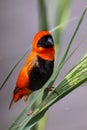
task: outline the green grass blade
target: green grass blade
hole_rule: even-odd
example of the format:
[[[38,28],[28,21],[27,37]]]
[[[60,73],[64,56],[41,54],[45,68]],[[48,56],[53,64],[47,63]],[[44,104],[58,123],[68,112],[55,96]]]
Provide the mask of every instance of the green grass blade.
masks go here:
[[[28,110],[26,106],[23,111],[19,114],[15,121],[14,120],[9,128],[9,130],[13,130],[17,125],[20,120],[25,114]]]
[[[78,17],[75,17],[69,20],[63,21],[63,23],[61,23],[56,26],[50,30],[48,31],[51,33],[53,33],[61,28],[64,28],[65,24],[69,24],[69,23],[74,21],[78,19]]]
[[[23,59],[28,52],[29,51],[28,49],[25,53],[19,60],[13,67],[10,71],[9,73],[4,80],[0,87],[0,91],[2,89],[8,80],[15,69],[18,65]]]
[[[39,29],[42,30],[48,30],[48,26],[47,17],[47,9],[45,3],[45,1],[43,0],[38,0],[38,13],[39,17],[38,15],[39,25]]]
[[[47,119],[48,113],[47,113],[42,117],[44,118],[41,118],[38,124],[37,129],[38,130],[45,130],[46,128]]]
[[[84,18],[85,14],[87,10],[87,8],[86,8],[83,13],[80,19],[74,32],[72,37],[71,38],[70,42],[69,42],[64,54],[62,57],[60,62],[58,66],[57,67],[56,71],[53,73],[53,77],[52,77],[54,81],[62,68],[64,64],[68,53],[72,43],[73,43],[73,41],[76,35],[81,24]]]
[[[53,101],[52,101],[50,105],[54,104],[54,103],[62,98],[73,90],[81,85],[86,82],[87,82],[87,54],[84,58],[84,59],[81,60],[79,64],[74,67],[65,77],[63,81],[57,86],[55,90],[58,91],[59,95],[58,96],[55,94],[51,93],[48,98],[49,102],[50,101],[53,99],[55,100]]]
[[[64,1],[61,0],[59,1],[57,1],[57,6],[55,18],[55,26],[58,25],[62,24],[63,23],[65,22],[63,21],[67,21],[69,17],[70,13],[70,10],[71,0],[62,0]],[[65,28],[67,24],[66,22],[63,27],[64,28],[60,28],[60,29],[55,31],[54,35],[54,39],[55,43],[57,50],[56,48],[56,53],[58,53],[58,50],[60,41],[62,34],[63,33]]]
[[[68,61],[75,52],[79,46],[79,44],[69,55],[65,60],[64,64]]]
[[[60,67],[61,66],[65,59],[69,51],[71,45],[78,31],[83,19],[84,19],[85,14],[87,10],[87,8],[86,8],[83,13],[78,23],[76,28],[70,41],[68,44],[67,48],[64,54],[60,63]]]

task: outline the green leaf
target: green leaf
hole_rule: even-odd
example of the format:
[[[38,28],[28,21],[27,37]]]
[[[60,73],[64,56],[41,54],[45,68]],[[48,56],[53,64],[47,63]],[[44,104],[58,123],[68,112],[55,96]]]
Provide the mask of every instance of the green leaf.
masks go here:
[[[61,29],[55,31],[54,35],[54,39],[56,47],[56,53],[58,53],[58,50],[61,37],[67,24],[67,22],[65,23],[63,22],[68,20],[70,14],[70,10],[71,0],[60,0],[58,1],[57,2],[57,6],[55,18],[55,27],[57,25],[64,24],[63,28],[59,28]]]
[[[23,59],[28,52],[29,51],[28,49],[25,53],[19,60],[12,68],[9,73],[4,80],[0,87],[0,91],[2,89],[8,80],[15,69],[18,65]]]
[[[87,55],[85,55],[85,57],[81,60],[79,64],[74,67],[65,77],[62,82],[58,85],[57,86],[55,89],[55,91],[57,91],[59,95],[56,95],[56,94],[52,92],[47,98],[46,103],[52,101],[50,105],[54,104],[54,103],[62,98],[74,89],[78,87],[82,84],[87,81]],[[53,100],[54,98],[54,102]]]
[[[39,28],[41,30],[48,30],[48,26],[47,17],[47,9],[45,3],[45,1],[43,0],[38,0],[38,14]]]
[[[64,28],[65,24],[69,24],[69,22],[71,22],[78,19],[76,18],[78,17],[74,17],[74,18],[64,21],[62,22],[64,23],[61,23],[50,30],[48,31],[51,33],[53,33],[61,28]]]

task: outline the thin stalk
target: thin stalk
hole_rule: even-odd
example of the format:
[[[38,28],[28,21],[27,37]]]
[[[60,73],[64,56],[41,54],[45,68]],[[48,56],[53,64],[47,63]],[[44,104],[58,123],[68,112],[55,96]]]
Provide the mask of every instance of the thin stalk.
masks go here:
[[[39,29],[42,30],[48,30],[48,26],[47,15],[47,10],[46,5],[44,0],[38,0],[38,15]]]

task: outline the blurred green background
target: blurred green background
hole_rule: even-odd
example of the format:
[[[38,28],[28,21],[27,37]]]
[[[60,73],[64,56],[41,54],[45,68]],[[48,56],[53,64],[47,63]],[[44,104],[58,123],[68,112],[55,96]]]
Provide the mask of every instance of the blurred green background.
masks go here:
[[[4,79],[4,78],[8,73],[13,66],[20,58],[25,52],[28,48],[31,50],[31,47],[32,39],[35,34],[38,30],[39,26],[38,21],[38,5],[37,1],[29,0],[0,0],[0,81],[1,83]],[[67,96],[50,108],[47,122],[46,126],[46,130],[78,130],[86,130],[87,128],[87,87],[80,87]],[[13,90],[15,86],[15,82],[19,71],[24,62],[25,58],[19,66],[18,66],[5,86],[0,93],[0,129],[7,130],[9,126],[26,105],[23,100],[20,101],[14,105],[10,111],[8,109],[12,94]],[[60,74],[59,78],[58,79],[55,83],[55,84],[62,79],[66,73],[67,72],[76,64],[77,64],[82,57],[87,51],[87,19],[87,13],[83,21],[79,31],[75,39],[71,49],[72,50],[79,44],[80,44],[79,48],[77,50],[73,55],[69,61],[65,66]],[[66,30],[64,31],[63,36],[61,41],[60,50],[58,57],[60,59],[67,44],[70,39],[77,24],[78,20],[87,4],[87,0],[72,0],[70,18],[73,18],[78,17],[78,19],[74,21],[69,23]],[[48,20],[50,21],[50,25],[51,29],[54,27],[54,23],[53,23],[55,15],[56,1],[58,0],[46,0],[46,4],[48,9]]]

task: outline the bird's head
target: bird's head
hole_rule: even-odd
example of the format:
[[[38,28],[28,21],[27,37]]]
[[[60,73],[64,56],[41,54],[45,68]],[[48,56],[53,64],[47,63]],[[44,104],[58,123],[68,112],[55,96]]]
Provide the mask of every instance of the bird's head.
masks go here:
[[[54,42],[51,34],[49,33],[51,32],[45,31],[41,31],[39,32],[35,35],[35,36],[33,40],[33,50],[37,52],[39,56],[40,56],[45,59],[49,59],[47,60],[52,59],[54,58],[55,51],[54,46]],[[43,57],[44,54],[45,57]],[[46,58],[47,57],[49,58]]]

